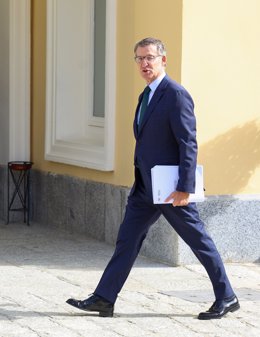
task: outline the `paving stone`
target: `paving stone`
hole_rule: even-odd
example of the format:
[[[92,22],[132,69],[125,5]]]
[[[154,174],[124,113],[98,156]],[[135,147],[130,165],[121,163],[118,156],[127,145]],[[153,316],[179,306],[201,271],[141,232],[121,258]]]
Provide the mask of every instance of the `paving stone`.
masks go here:
[[[100,318],[98,314],[79,311],[65,303],[66,299],[72,296],[82,299],[92,292],[114,250],[112,246],[81,234],[66,232],[51,224],[41,225],[34,223],[29,227],[24,224],[11,223],[7,226],[0,223],[0,278],[1,282],[0,301],[0,337],[130,337],[258,337],[260,333],[260,271],[259,264],[247,263],[238,263],[226,264],[226,268],[241,304],[241,310],[229,314],[219,321],[197,321],[197,314],[202,310],[208,309],[214,299],[212,290],[204,269],[199,265],[188,265],[184,267],[172,267],[142,257],[138,258],[122,291],[119,296],[115,306],[115,314],[113,318]]]

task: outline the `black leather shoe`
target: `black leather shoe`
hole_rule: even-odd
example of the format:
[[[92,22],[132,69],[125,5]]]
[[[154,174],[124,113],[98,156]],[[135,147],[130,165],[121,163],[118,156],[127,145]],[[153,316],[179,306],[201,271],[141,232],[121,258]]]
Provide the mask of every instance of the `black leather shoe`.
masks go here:
[[[113,317],[114,307],[114,305],[106,300],[96,295],[92,295],[91,297],[82,301],[71,298],[65,302],[79,309],[86,311],[99,312],[99,316],[104,317]]]
[[[221,300],[216,300],[213,304],[208,311],[200,313],[198,317],[198,319],[202,320],[219,319],[225,315],[229,312],[233,312],[239,309],[240,305],[238,300],[236,296],[233,296],[232,298]]]

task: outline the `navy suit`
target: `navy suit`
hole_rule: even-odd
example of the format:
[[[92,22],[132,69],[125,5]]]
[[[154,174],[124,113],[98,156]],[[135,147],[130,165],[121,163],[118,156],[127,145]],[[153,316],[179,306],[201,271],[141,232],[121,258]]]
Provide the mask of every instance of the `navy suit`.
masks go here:
[[[216,299],[222,299],[234,295],[219,254],[212,240],[205,230],[204,223],[200,220],[195,202],[183,207],[174,207],[170,204],[164,204],[154,205],[152,199],[151,174],[151,168],[156,165],[179,165],[179,181],[177,187],[178,191],[193,193],[195,189],[195,172],[197,157],[196,122],[193,109],[194,105],[191,97],[185,89],[166,75],[157,88],[148,106],[141,126],[137,126],[138,113],[142,99],[142,94],[140,95],[134,122],[134,132],[136,140],[135,156],[135,181],[129,196],[124,219],[119,230],[115,252],[106,268],[94,293],[114,303],[128,276],[150,227],[162,214],[181,237],[190,247],[198,259],[206,269],[212,284]]]

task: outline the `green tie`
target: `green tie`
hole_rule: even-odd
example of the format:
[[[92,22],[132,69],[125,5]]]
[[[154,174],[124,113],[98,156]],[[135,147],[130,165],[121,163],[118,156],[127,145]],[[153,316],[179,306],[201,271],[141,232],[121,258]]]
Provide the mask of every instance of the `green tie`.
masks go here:
[[[144,90],[141,106],[139,118],[139,127],[141,126],[145,113],[148,103],[149,98],[149,94],[151,90],[149,86],[147,86]]]

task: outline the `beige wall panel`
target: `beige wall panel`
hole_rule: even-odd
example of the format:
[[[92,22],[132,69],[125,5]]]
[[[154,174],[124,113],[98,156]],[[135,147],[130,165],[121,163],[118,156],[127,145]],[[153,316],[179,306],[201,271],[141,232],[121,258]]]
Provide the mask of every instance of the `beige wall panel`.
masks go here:
[[[45,100],[46,56],[46,1],[32,0],[31,8],[32,14],[31,24],[32,29],[31,34],[32,41],[31,46],[32,50],[31,51],[31,120],[31,157],[34,162],[34,168],[44,169],[44,145],[45,123]]]
[[[259,19],[260,5],[259,0],[219,0],[215,1],[201,0],[183,0],[183,18],[182,83],[188,88],[195,100],[198,123],[199,157],[199,162],[205,165],[206,190],[208,194],[260,194],[260,188],[260,44],[260,23]]]

